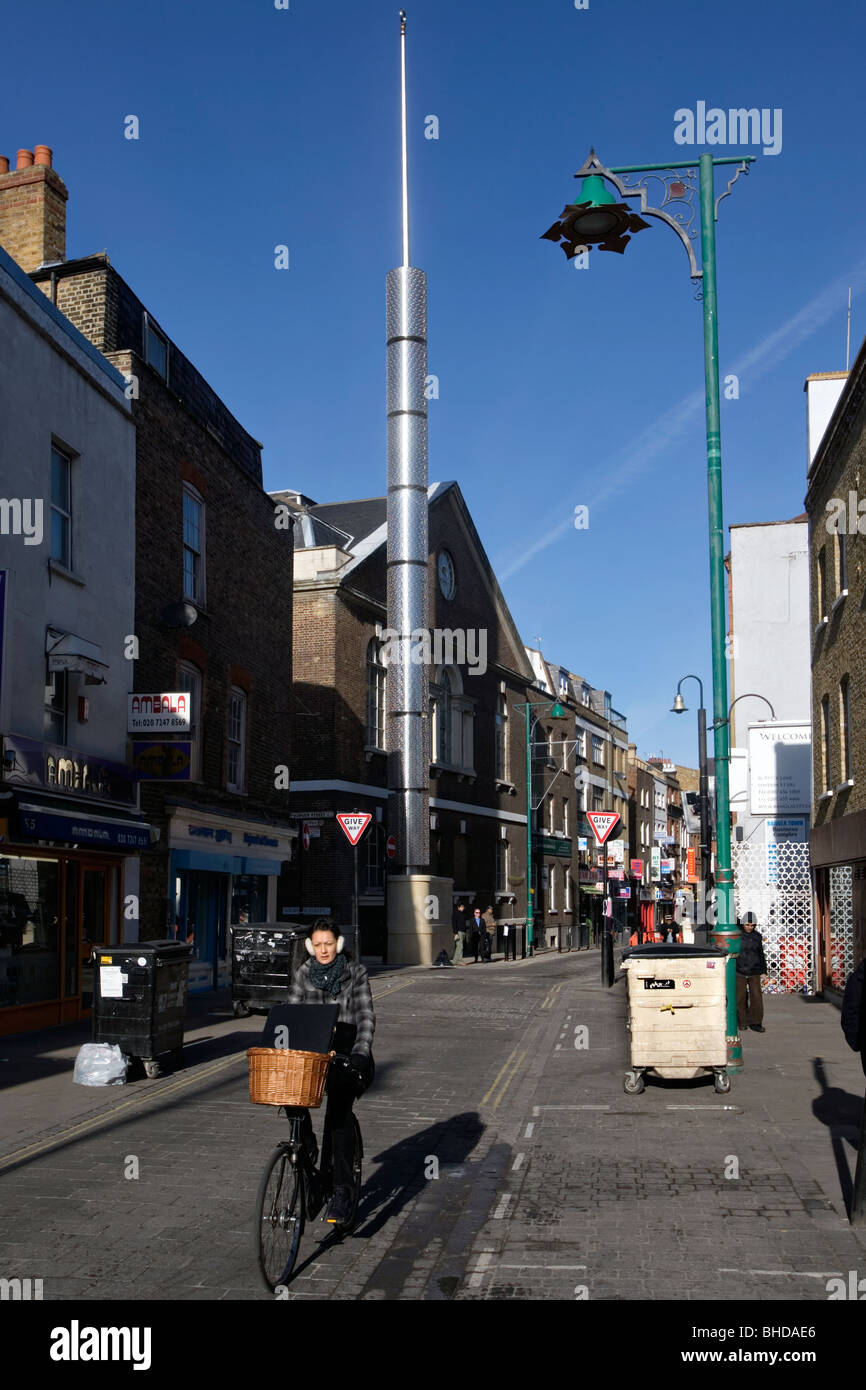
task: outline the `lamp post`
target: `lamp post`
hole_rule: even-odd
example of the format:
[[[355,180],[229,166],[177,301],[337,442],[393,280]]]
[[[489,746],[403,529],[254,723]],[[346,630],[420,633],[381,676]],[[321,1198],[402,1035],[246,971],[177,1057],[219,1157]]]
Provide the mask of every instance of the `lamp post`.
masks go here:
[[[694,679],[698,682],[700,690],[700,705],[698,711],[699,791],[700,836],[701,842],[701,873],[703,893],[703,908],[705,917],[708,898],[711,849],[711,838],[708,787],[708,773],[706,736],[707,730],[704,702],[703,683],[697,675],[685,675],[678,683],[677,691],[671,712],[678,713],[686,712],[687,707],[681,694],[681,685],[685,680]]]
[[[623,200],[640,196],[640,213],[666,223],[679,237],[689,257],[693,281],[700,281],[703,308],[711,606],[717,851],[715,940],[727,953],[727,1049],[729,1073],[742,1070],[742,1052],[736,1024],[735,962],[741,936],[733,921],[733,891],[731,865],[728,728],[724,716],[727,706],[727,678],[725,644],[725,586],[721,476],[720,399],[716,282],[715,223],[719,205],[741,173],[747,173],[754,156],[714,158],[707,152],[701,154],[696,171],[695,162],[604,168],[593,150],[576,177],[583,179],[579,202],[568,205],[543,237],[560,244],[568,260],[591,244],[602,250],[622,253],[632,234],[650,226]],[[714,199],[714,167],[727,164],[740,165],[725,192]],[[660,206],[647,205],[647,180],[659,181],[664,192]],[[701,266],[697,262],[693,242],[697,236],[695,198],[697,192],[700,215]],[[612,183],[623,201],[617,202],[605,184]],[[630,176],[641,175],[635,184]]]
[[[526,756],[526,864],[527,898],[526,944],[527,954],[532,957],[534,942],[534,892],[532,876],[532,813],[535,808],[532,802],[532,731],[540,716],[531,719],[530,713],[531,709],[546,709],[550,718],[561,719],[567,717],[559,701],[524,702],[514,706],[515,710],[523,709],[525,718]]]

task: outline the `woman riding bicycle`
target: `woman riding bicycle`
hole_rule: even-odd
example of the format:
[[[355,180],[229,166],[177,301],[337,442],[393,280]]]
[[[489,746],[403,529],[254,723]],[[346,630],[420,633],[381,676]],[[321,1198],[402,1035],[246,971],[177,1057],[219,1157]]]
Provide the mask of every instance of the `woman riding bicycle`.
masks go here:
[[[372,1082],[374,1067],[371,1050],[375,1027],[375,1017],[367,971],[360,963],[351,961],[344,950],[344,940],[326,918],[315,921],[304,944],[310,957],[295,973],[287,1000],[291,1004],[339,1004],[338,1026],[347,1024],[351,1029],[344,1051],[351,1051],[348,1070],[330,1068],[327,1084],[326,1133],[330,1133],[333,1168],[333,1193],[326,1217],[330,1223],[337,1224],[346,1220],[352,1204],[352,1169],[354,1154],[353,1102]]]

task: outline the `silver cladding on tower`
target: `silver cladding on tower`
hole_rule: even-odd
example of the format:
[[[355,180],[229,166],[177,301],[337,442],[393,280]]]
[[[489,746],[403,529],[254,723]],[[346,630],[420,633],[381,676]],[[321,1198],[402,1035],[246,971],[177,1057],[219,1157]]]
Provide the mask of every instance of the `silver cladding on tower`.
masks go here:
[[[412,661],[411,633],[428,629],[428,528],[427,409],[426,276],[420,269],[404,266],[391,270],[386,278],[387,381],[387,627],[400,637],[401,660],[392,658],[387,669],[388,782],[390,794],[390,826],[398,844],[394,869],[413,873],[429,866],[429,769],[428,672],[424,664]]]

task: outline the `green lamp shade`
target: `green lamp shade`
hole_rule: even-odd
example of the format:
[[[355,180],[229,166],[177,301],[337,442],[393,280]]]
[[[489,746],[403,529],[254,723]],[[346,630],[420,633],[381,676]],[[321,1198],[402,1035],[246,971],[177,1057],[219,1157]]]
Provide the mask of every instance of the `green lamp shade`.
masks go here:
[[[595,206],[615,204],[616,199],[609,189],[604,179],[598,175],[588,175],[583,181],[581,195],[575,200],[575,204],[582,204],[589,203]]]

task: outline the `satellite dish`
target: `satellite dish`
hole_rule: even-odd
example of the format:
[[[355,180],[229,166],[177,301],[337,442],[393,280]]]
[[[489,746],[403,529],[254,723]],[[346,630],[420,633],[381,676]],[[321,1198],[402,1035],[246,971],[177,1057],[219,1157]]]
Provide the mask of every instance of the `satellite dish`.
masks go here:
[[[175,629],[192,627],[197,619],[198,611],[194,604],[184,601],[176,603],[167,605],[163,610],[161,616],[161,622],[164,626]]]

